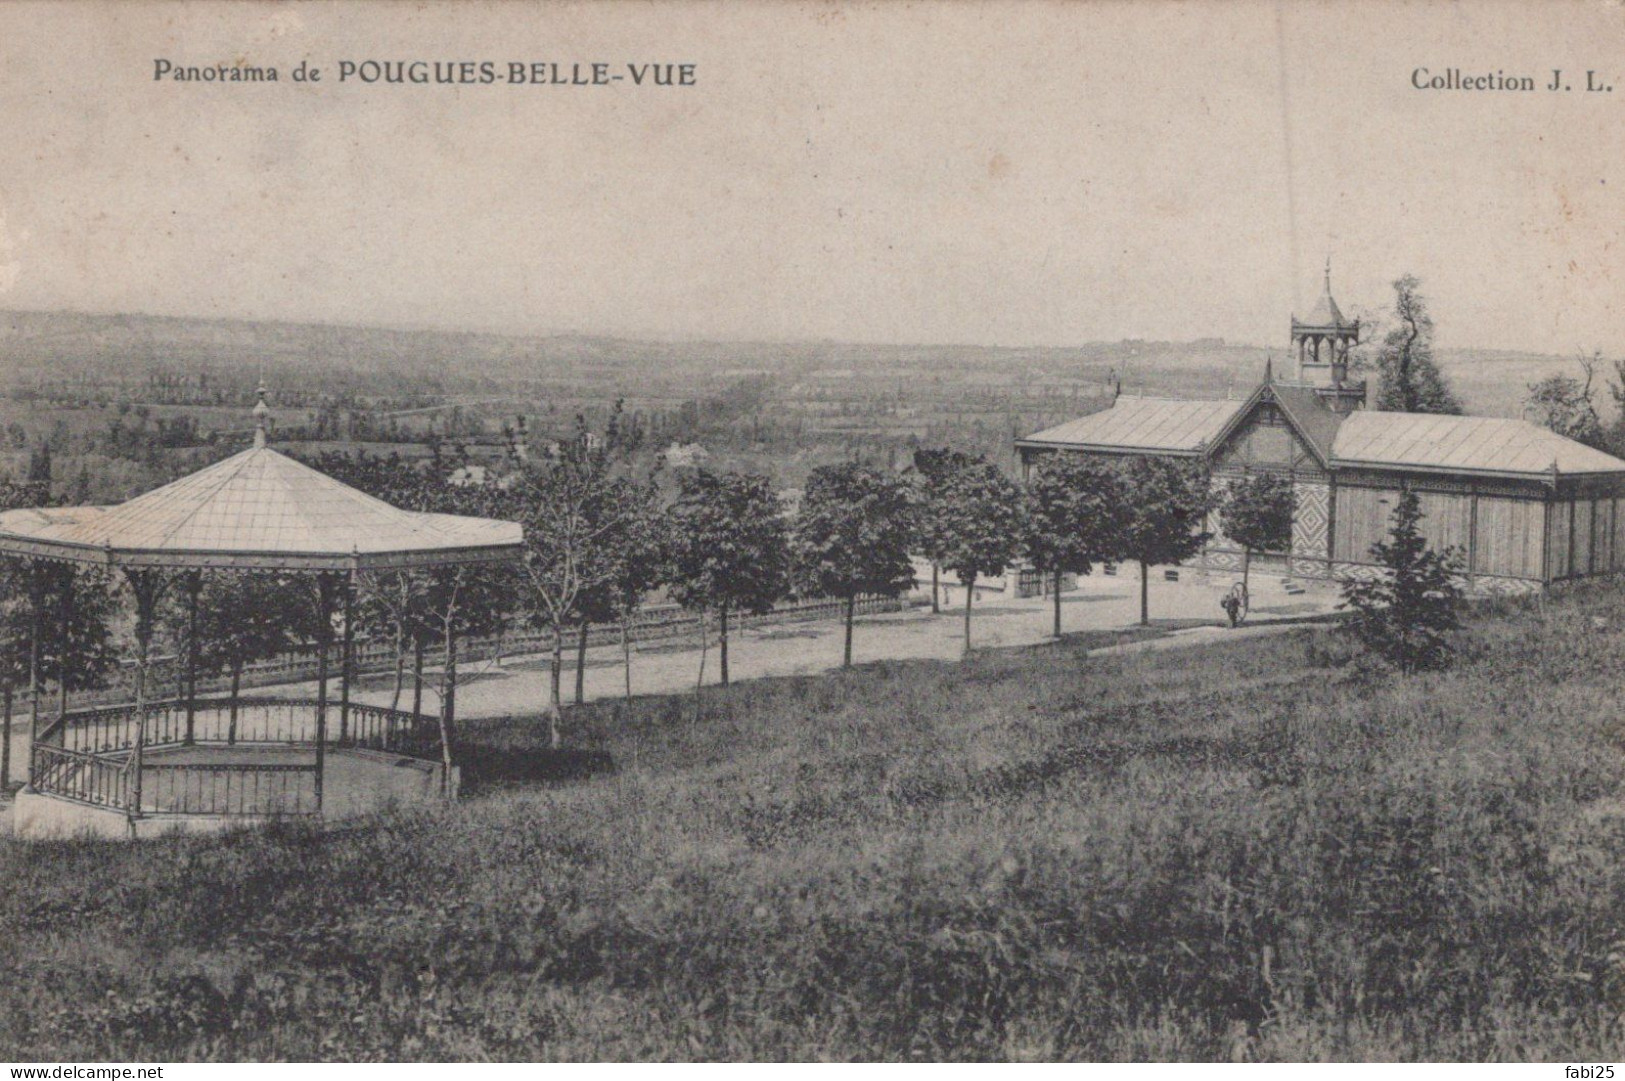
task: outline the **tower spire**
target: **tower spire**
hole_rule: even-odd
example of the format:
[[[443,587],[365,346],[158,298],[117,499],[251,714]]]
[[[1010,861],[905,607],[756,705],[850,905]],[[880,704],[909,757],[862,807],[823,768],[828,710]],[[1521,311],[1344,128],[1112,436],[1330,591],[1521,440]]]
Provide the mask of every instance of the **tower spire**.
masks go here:
[[[1359,341],[1360,321],[1346,319],[1332,296],[1330,285],[1331,255],[1327,252],[1323,273],[1324,293],[1306,318],[1293,317],[1291,325],[1293,350],[1296,356],[1297,381],[1310,388],[1334,411],[1345,415],[1363,404],[1365,383],[1348,381],[1350,350]]]

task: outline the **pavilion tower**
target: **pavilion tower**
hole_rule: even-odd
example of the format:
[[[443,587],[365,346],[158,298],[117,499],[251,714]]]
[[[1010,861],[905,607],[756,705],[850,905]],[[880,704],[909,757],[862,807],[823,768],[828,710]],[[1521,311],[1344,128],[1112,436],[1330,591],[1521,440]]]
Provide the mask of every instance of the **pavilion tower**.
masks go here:
[[[1359,342],[1360,320],[1346,320],[1332,296],[1330,286],[1330,261],[1328,257],[1325,274],[1324,293],[1306,318],[1293,317],[1291,327],[1292,341],[1296,352],[1299,382],[1311,388],[1335,412],[1345,415],[1364,406],[1366,395],[1365,381],[1351,382],[1348,378],[1350,348]]]

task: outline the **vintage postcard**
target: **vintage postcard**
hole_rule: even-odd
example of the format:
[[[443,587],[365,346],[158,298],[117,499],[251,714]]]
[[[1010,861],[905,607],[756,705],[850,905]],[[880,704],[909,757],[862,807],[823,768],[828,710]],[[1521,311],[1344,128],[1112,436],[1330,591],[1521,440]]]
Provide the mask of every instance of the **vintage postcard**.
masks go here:
[[[17,1078],[188,1078],[200,1062],[1503,1062],[1578,1081],[1608,1081],[1625,1051],[1625,52],[1619,0],[1516,2],[281,2],[0,2],[0,960],[0,1051]]]

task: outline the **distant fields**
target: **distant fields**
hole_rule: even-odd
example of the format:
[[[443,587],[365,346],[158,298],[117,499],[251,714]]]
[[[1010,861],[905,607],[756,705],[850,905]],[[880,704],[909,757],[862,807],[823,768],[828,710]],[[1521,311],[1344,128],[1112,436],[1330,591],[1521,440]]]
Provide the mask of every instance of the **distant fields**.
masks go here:
[[[1625,591],[1608,585],[1533,609],[1480,610],[1469,624],[1458,670],[1411,680],[1367,671],[1326,628],[1167,653],[1088,658],[1081,643],[982,653],[963,664],[893,662],[822,677],[765,680],[688,696],[599,704],[570,715],[567,749],[552,755],[533,720],[475,723],[464,732],[469,793],[457,806],[323,836],[292,829],[128,847],[95,842],[0,847],[0,1048],[16,1061],[317,1058],[1619,1059],[1625,1047],[1625,764],[1622,721]]]

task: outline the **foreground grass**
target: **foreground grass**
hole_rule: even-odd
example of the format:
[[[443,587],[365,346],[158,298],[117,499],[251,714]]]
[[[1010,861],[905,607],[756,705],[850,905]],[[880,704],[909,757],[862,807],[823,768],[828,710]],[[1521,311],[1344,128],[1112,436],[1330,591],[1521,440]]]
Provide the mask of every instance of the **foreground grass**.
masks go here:
[[[767,680],[707,693],[697,720],[692,697],[600,705],[575,713],[570,749],[550,756],[534,721],[491,722],[465,731],[471,795],[457,806],[325,836],[294,829],[148,843],[9,844],[0,850],[0,1047],[18,1060],[250,1058],[1280,1058],[1617,1059],[1625,1048],[1625,759],[1621,755],[1625,593],[1610,587],[1556,602],[1546,617],[1514,610],[1475,620],[1457,671],[1408,680],[1361,671],[1330,631],[1315,628],[1185,651],[1088,659],[1079,643],[983,654],[964,664],[891,663],[818,678]]]

